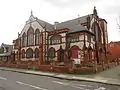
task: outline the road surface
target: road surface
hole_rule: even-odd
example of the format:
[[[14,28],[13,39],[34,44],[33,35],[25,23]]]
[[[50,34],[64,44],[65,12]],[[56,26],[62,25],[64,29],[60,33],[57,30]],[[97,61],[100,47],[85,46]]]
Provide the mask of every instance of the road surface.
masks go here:
[[[40,76],[28,74],[19,73],[15,72],[5,71],[0,71],[0,90],[120,90],[120,86],[109,85],[97,83],[82,81],[73,81],[65,80],[54,78],[44,76]]]

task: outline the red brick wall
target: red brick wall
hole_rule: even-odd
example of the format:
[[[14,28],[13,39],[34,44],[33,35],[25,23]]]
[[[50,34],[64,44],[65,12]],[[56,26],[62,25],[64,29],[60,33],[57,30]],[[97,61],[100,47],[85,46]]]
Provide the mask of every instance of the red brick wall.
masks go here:
[[[95,72],[95,71],[94,67],[86,67],[82,68],[75,68],[72,73],[81,74],[90,74]]]
[[[53,66],[53,71],[56,72],[68,73],[68,67],[66,66]]]
[[[108,46],[108,48],[110,53],[108,55],[108,59],[111,60],[115,60],[116,58],[120,58],[120,45],[113,42],[110,42]],[[112,44],[113,44],[113,47],[109,46]]]

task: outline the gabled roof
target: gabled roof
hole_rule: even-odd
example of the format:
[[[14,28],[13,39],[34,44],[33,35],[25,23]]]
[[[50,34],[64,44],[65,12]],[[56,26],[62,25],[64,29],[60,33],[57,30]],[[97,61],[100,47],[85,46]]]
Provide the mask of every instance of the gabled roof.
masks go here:
[[[53,30],[53,25],[49,23],[39,19],[33,15],[32,11],[31,10],[31,14],[29,18],[26,22],[26,24],[28,24],[32,22],[37,21],[44,29],[46,26],[46,30],[49,31]]]
[[[58,30],[66,28],[69,29],[68,33],[72,33],[82,31],[87,31],[87,28],[81,24],[87,23],[87,19],[89,15],[90,19],[89,17],[90,21],[93,19],[94,15],[95,14],[92,14],[80,17],[74,19],[59,23],[54,24],[54,25],[39,19],[38,18],[33,16],[32,12],[31,11],[31,16],[30,16],[28,21],[26,22],[28,23],[32,23],[30,22],[36,21],[44,28],[46,28],[46,31],[51,31]]]

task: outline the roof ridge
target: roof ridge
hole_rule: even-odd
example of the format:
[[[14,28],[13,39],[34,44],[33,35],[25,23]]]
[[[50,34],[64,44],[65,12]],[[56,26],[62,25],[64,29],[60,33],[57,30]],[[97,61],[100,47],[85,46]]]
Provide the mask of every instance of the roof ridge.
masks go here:
[[[62,23],[58,23],[58,24],[65,23],[70,21],[80,19],[78,18],[83,18],[89,15],[93,15],[94,14],[90,14],[86,15],[79,17],[69,20],[61,22]]]

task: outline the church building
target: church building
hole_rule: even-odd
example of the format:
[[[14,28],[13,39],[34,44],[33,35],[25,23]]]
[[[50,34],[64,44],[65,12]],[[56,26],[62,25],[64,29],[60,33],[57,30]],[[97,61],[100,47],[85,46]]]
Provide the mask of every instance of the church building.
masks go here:
[[[24,27],[18,35],[18,38],[15,40],[13,40],[13,51],[15,56],[14,57],[14,61],[17,62],[22,63],[20,62],[34,61],[38,63],[39,65],[44,64],[50,64],[50,62],[54,62],[55,65],[64,64],[70,61],[74,61],[75,64],[79,64],[84,66],[89,64],[90,63],[107,63],[107,47],[108,41],[107,24],[106,20],[99,17],[97,11],[95,7],[94,8],[93,13],[80,17],[70,20],[63,22],[56,22],[53,24],[51,24],[38,18],[34,16],[32,12]]]

